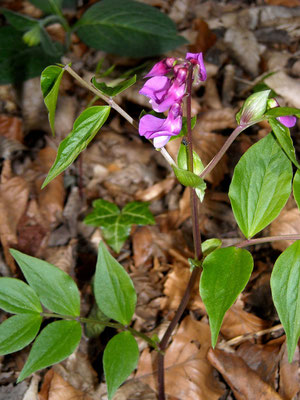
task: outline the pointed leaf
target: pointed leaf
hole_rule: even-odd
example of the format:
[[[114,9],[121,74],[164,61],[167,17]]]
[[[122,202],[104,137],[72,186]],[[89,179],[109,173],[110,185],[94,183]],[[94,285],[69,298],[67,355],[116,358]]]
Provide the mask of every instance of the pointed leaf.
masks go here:
[[[276,117],[293,115],[298,116],[300,119],[300,109],[289,107],[274,107],[276,108],[272,108],[266,111],[264,115],[266,117],[271,117],[276,118]]]
[[[285,152],[288,157],[294,164],[297,168],[300,168],[300,166],[296,158],[294,145],[290,135],[290,130],[274,118],[269,118],[269,122],[276,137],[280,145]]]
[[[271,133],[270,134],[251,147],[241,158],[235,168],[233,178],[230,186],[229,195],[235,218],[241,230],[246,238],[250,238],[263,229],[276,218],[285,204],[291,192],[292,166],[287,157]]]
[[[131,225],[127,225],[122,223],[121,220],[121,216],[117,217],[113,224],[109,226],[101,228],[102,233],[106,243],[117,253],[119,253],[122,247],[129,236],[130,234],[131,229]]]
[[[232,305],[245,287],[250,277],[253,267],[253,260],[251,255],[247,250],[232,247],[218,249],[209,254],[204,260],[203,264],[203,270],[200,282],[200,294],[206,308],[209,318],[212,339],[213,348],[216,344],[219,332],[225,313]]]
[[[20,267],[29,285],[34,289],[42,303],[46,307],[50,310],[59,314],[75,316],[79,316],[80,312],[80,297],[78,289],[72,278],[63,271],[48,262],[32,257],[15,250],[11,249],[10,252]]]
[[[92,82],[95,87],[99,90],[106,95],[110,97],[113,97],[119,94],[131,86],[136,83],[136,75],[134,75],[134,76],[126,80],[125,80],[118,84],[114,86],[107,86],[104,82],[100,82],[98,83],[95,78],[95,77],[92,78]]]
[[[126,332],[122,332],[114,336],[108,343],[104,351],[103,358],[103,364],[108,392],[108,399],[111,400],[119,387],[128,377],[137,366],[139,355],[139,349],[136,341],[132,334],[127,331]]]
[[[87,215],[84,220],[86,224],[98,227],[98,226],[105,227],[109,226],[115,223],[116,219],[120,214],[120,210],[117,205],[111,202],[102,199],[98,199],[93,202],[94,211]]]
[[[151,6],[134,1],[128,0],[103,0],[91,6],[82,16],[75,26],[77,33],[81,40],[89,46],[94,48],[103,50],[109,53],[132,57],[146,57],[165,53],[165,52],[185,43],[185,39],[177,35],[176,27],[172,20],[163,13]]]
[[[41,77],[41,88],[43,95],[45,104],[48,110],[49,114],[49,120],[51,128],[53,135],[55,134],[54,121],[55,123],[55,113],[60,84],[64,71],[64,69],[58,66],[49,66],[42,72]]]
[[[106,248],[103,242],[100,242],[96,270],[94,286],[94,291],[97,304],[104,314],[113,319],[125,325],[130,323],[132,317],[135,309],[137,296],[132,282],[129,276],[122,266],[114,259]]]
[[[31,29],[36,27],[39,23],[38,20],[32,18],[12,11],[7,9],[2,8],[1,10],[0,10],[11,25],[17,30],[25,32]]]
[[[149,205],[147,203],[141,202],[131,202],[127,204],[126,204],[122,210],[121,213],[121,223],[123,224],[134,225],[132,224],[141,225],[151,225],[155,224],[155,220],[153,216],[153,215],[149,209]]]
[[[72,132],[60,143],[56,159],[47,176],[41,188],[43,188],[52,180],[72,164],[77,157],[87,146],[94,137],[105,122],[109,114],[110,110],[110,106],[94,106],[84,110],[80,116],[76,120],[73,126]]]
[[[36,313],[30,313],[32,314],[18,315],[13,316],[1,323],[0,328],[0,355],[9,354],[18,351],[22,349],[34,340],[39,330],[42,320],[41,314]]]
[[[38,313],[43,311],[39,300],[37,295],[33,289],[23,281],[13,278],[6,277],[2,277],[0,280],[0,308],[10,313],[19,314],[24,314],[36,312]]]
[[[28,358],[21,372],[17,381],[19,383],[34,372],[60,362],[66,358],[74,352],[80,341],[82,332],[80,323],[76,321],[57,321],[52,323],[51,323],[44,328],[35,341],[33,345]]]
[[[298,169],[295,174],[293,184],[293,191],[294,197],[300,211],[300,170]]]
[[[298,240],[284,251],[278,258],[275,263],[271,277],[271,287],[273,300],[281,322],[286,333],[287,339],[288,354],[289,362],[292,362],[293,357],[300,334],[300,241]]]

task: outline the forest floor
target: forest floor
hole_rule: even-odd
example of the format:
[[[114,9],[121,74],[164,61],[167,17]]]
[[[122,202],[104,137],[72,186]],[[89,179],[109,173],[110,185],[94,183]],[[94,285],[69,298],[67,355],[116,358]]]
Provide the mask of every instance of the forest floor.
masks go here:
[[[92,209],[92,201],[100,198],[117,204],[120,208],[132,201],[148,202],[157,223],[151,226],[133,226],[129,237],[119,254],[112,253],[130,274],[138,295],[137,307],[132,326],[148,334],[162,337],[179,304],[190,275],[189,257],[193,257],[192,228],[189,204],[189,191],[178,183],[171,168],[150,143],[140,137],[135,129],[114,112],[96,137],[73,165],[44,189],[39,189],[55,158],[59,142],[71,131],[74,120],[94,97],[65,72],[61,86],[56,117],[56,136],[52,137],[38,77],[27,81],[22,86],[0,85],[0,146],[1,168],[0,199],[0,236],[2,247],[0,255],[0,275],[22,277],[8,250],[10,246],[54,264],[72,276],[80,287],[83,317],[96,310],[90,284],[95,270],[101,230],[84,224],[83,219]],[[167,13],[190,44],[162,56],[184,56],[187,51],[204,53],[208,78],[193,90],[192,114],[198,116],[194,132],[194,147],[206,166],[236,126],[235,115],[245,99],[257,85],[271,88],[276,94],[280,104],[300,108],[300,9],[298,0],[238,1],[144,0]],[[287,360],[286,340],[272,301],[270,289],[270,276],[275,259],[290,243],[283,241],[253,246],[251,250],[255,261],[254,271],[247,286],[236,302],[226,314],[215,351],[210,348],[210,335],[207,315],[196,285],[185,312],[173,334],[165,358],[167,400],[248,400],[299,399],[299,350],[290,365]],[[38,399],[42,400],[107,399],[101,360],[105,345],[115,332],[111,327],[102,331],[87,331],[76,352],[65,361],[35,374],[17,386],[16,379],[28,356],[29,348],[0,358],[0,400]],[[270,132],[268,123],[262,122],[242,133],[207,179],[208,188],[200,209],[200,227],[203,239],[220,238],[227,246],[243,239],[230,208],[228,190],[234,168],[241,156],[250,146]],[[142,109],[149,110],[149,102],[137,92],[143,84],[142,76],[158,59],[140,60],[114,56],[88,48],[74,35],[70,52],[64,58],[64,63],[72,62],[72,68],[88,82],[93,76],[99,59],[104,58],[103,68],[115,67],[107,82],[144,62],[148,63],[136,84],[117,97],[115,101],[137,120]],[[141,340],[139,366],[116,394],[114,400],[151,400],[157,398],[155,355]],[[278,218],[262,232],[261,236],[298,233],[300,225],[300,215],[292,196]],[[19,2],[4,2],[8,8],[15,3],[14,10],[29,15],[37,12],[30,3]],[[300,151],[299,121],[291,132],[298,155]],[[168,142],[167,149],[175,160],[180,140]],[[51,34],[59,37],[60,29],[54,25]],[[2,312],[1,321],[8,317]]]

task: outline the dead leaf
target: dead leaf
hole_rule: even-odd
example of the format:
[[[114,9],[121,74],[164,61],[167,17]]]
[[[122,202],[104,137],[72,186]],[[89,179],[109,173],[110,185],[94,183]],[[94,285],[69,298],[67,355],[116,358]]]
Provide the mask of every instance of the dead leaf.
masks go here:
[[[197,53],[201,52],[206,53],[206,51],[214,45],[217,39],[217,37],[210,29],[207,23],[202,19],[197,18],[193,22],[193,29],[197,32],[197,36],[195,41],[190,47],[190,51],[194,53]]]
[[[300,79],[296,79],[288,76],[285,71],[279,71],[265,79],[264,82],[280,96],[284,98],[288,105],[292,107],[300,108]]]
[[[135,199],[138,201],[150,202],[158,199],[169,193],[176,183],[177,182],[175,178],[173,177],[169,177],[143,190],[138,190],[135,195]]]
[[[202,135],[202,132],[212,132],[218,130],[226,129],[230,128],[234,129],[236,126],[235,113],[233,109],[228,107],[229,108],[223,108],[219,110],[209,110],[205,112],[198,116],[197,122],[193,132],[198,132]]]
[[[234,354],[225,352],[218,349],[212,350],[211,348],[208,352],[208,359],[213,366],[220,372],[232,390],[237,400],[255,400],[259,399],[270,400],[282,400],[281,396],[270,386],[262,380],[260,376],[248,366],[242,358]]]
[[[127,382],[119,388],[113,398],[113,400],[157,400],[157,397],[155,391],[154,391],[146,384],[141,381],[135,380],[130,380]]]
[[[265,0],[266,3],[270,5],[276,6],[293,7],[298,7],[299,5],[299,0]]]
[[[214,376],[213,371],[206,358],[207,352],[210,346],[210,333],[208,324],[194,320],[188,315],[181,323],[179,328],[173,338],[173,341],[165,353],[165,393],[177,399],[210,400],[218,400],[224,392],[221,384]],[[149,353],[149,349],[145,349],[140,358],[135,379],[141,380],[146,383],[152,388],[156,390],[156,352]]]
[[[292,234],[299,234],[300,220],[300,214],[298,208],[294,208],[287,210],[283,210],[277,218],[271,223],[270,228],[270,235],[273,236]],[[292,244],[295,242],[292,240],[281,240],[279,241],[275,241],[271,243],[272,247],[278,250],[283,251]]]
[[[300,351],[296,350],[292,363],[288,363],[288,358],[286,342],[284,342],[281,349],[280,354],[279,375],[280,379],[279,384],[279,393],[284,399],[289,400],[298,398],[300,389],[299,384],[299,352]]]
[[[16,117],[9,116],[2,114],[0,116],[0,135],[2,135],[9,139],[17,141],[22,143],[23,141],[23,135],[22,122],[20,118]]]
[[[58,373],[54,372],[53,368],[46,373],[44,380],[41,390],[39,393],[39,400],[93,400],[90,396],[81,391],[76,389],[64,380]]]

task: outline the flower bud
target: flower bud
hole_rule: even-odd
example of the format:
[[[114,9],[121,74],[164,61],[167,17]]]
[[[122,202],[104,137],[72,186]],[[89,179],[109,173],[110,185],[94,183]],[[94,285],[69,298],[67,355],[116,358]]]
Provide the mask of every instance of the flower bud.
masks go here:
[[[261,118],[264,114],[267,108],[268,97],[271,91],[269,89],[264,91],[256,92],[248,97],[244,103],[244,104],[240,111],[237,113],[236,118],[239,125],[243,126],[251,124],[255,122]]]

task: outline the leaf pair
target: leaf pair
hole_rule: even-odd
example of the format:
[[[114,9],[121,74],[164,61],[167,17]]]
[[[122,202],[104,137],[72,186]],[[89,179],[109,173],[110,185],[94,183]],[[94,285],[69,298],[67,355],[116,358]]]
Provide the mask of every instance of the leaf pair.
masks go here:
[[[46,262],[26,255],[16,250],[11,250],[12,255],[18,263],[29,285],[19,280],[12,278],[0,278],[0,307],[10,313],[17,314],[3,322],[0,326],[0,354],[6,354],[20,350],[34,340],[40,328],[42,320],[42,308],[41,303],[50,310],[59,314],[68,314],[70,319],[79,316],[80,308],[80,299],[79,292],[75,283],[66,273]],[[75,321],[59,321],[51,323],[45,327],[35,340],[27,361],[18,379],[18,383],[36,371],[63,360],[75,350],[81,338],[81,327],[79,322]]]
[[[118,253],[126,240],[129,237],[131,226],[135,224],[138,225],[151,225],[155,223],[154,217],[150,211],[147,203],[137,202],[129,202],[121,211],[115,204],[102,199],[98,199],[93,202],[94,211],[86,216],[84,220],[85,224],[101,227],[102,232],[105,240],[114,251]]]

